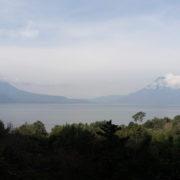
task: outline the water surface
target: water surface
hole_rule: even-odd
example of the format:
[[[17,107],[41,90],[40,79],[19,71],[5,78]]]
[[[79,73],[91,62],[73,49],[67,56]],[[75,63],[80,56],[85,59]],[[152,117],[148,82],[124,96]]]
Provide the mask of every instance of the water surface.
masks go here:
[[[119,105],[85,104],[0,104],[0,119],[6,123],[11,122],[14,126],[18,126],[26,122],[30,123],[40,119],[46,126],[49,129],[58,124],[73,123],[80,123],[78,122],[87,123],[93,122],[95,121],[108,120],[112,119],[114,123],[119,124],[128,124],[132,119],[132,115],[139,111],[144,111],[147,115],[146,119],[157,117],[163,117],[165,116],[172,117],[180,113],[180,106],[135,106]]]

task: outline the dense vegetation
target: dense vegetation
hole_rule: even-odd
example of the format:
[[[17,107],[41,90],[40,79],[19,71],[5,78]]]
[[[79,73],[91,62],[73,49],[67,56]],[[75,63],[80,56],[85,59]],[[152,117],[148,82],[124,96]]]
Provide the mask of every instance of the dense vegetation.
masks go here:
[[[13,128],[10,125],[6,126],[0,121],[0,179],[4,180],[8,179],[19,180],[71,180],[75,179],[82,180],[143,180],[173,180],[180,179],[180,116],[177,116],[173,119],[165,118],[161,119],[155,118],[144,123],[135,123],[144,119],[145,114],[137,113],[134,117],[135,122],[130,122],[128,126],[122,125],[118,126],[109,121],[97,122],[90,124],[74,124],[70,125],[56,126],[48,134],[42,122],[38,121],[32,124],[25,124],[17,128]]]

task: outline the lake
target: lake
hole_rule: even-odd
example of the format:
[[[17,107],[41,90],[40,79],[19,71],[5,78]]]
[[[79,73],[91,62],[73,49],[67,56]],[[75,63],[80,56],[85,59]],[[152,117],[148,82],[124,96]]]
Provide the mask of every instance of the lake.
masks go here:
[[[80,123],[78,122],[88,123],[96,121],[107,120],[113,119],[113,123],[120,124],[128,124],[132,119],[132,115],[139,111],[144,111],[147,115],[146,119],[157,117],[162,117],[166,116],[171,117],[180,114],[180,106],[135,106],[119,105],[85,104],[0,104],[0,119],[7,123],[11,122],[15,126],[21,125],[26,122],[30,123],[40,119],[46,126],[49,131],[53,126],[58,124],[73,123]]]

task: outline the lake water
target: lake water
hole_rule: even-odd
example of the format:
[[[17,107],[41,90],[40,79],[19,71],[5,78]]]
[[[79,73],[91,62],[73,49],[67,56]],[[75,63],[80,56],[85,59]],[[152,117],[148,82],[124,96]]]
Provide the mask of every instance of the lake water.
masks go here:
[[[53,126],[58,124],[73,123],[80,123],[78,122],[88,123],[96,121],[107,120],[113,119],[113,123],[120,124],[128,124],[132,119],[132,115],[139,111],[144,111],[147,115],[146,119],[157,117],[162,117],[166,116],[171,117],[180,114],[180,106],[134,106],[116,105],[82,104],[0,104],[0,119],[7,123],[11,122],[14,126],[18,126],[26,122],[30,123],[40,119],[46,126],[49,131]]]

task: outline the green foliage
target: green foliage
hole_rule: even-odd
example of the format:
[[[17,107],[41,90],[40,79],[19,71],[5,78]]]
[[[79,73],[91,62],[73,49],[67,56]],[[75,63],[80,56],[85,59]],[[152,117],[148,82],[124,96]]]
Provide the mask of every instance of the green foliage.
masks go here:
[[[154,129],[158,130],[159,129],[163,129],[165,125],[168,121],[167,118],[160,119],[158,118],[154,118],[151,120],[149,120],[145,122],[143,126],[148,129]]]
[[[47,134],[44,124],[40,121],[36,121],[38,122],[33,123],[33,126],[34,134],[39,137],[43,137],[47,135]]]
[[[6,128],[4,124],[0,119],[0,137],[7,135],[10,131],[11,133],[12,128],[12,124],[8,123],[10,124],[7,124]]]
[[[140,122],[141,123],[146,115],[146,113],[145,113],[141,111],[137,113],[132,116],[132,118],[133,118],[135,122]]]
[[[104,122],[104,123],[100,125],[100,132],[99,130],[98,134],[108,139],[112,139],[115,135],[115,133],[121,128],[116,125],[112,124],[112,123],[111,119],[110,121]]]
[[[4,135],[5,135],[6,131],[4,124],[1,120],[0,123],[0,137]]]
[[[176,127],[176,126],[180,127],[180,115],[176,116],[175,115],[173,122],[173,126]]]
[[[45,137],[47,134],[44,124],[40,121],[36,121],[36,122],[32,124],[28,124],[26,123],[15,130],[15,132],[16,132],[23,135],[32,136],[41,137]]]
[[[63,126],[57,125],[56,126],[52,128],[50,135],[53,136],[58,136],[61,132],[63,130]]]
[[[74,149],[74,148],[83,153],[89,150],[87,149],[91,146],[94,139],[94,135],[90,130],[88,125],[80,124],[73,124],[71,125],[59,126],[55,126],[55,128],[53,128],[51,133],[50,135],[50,139],[52,143],[53,147],[53,148],[57,149],[58,148],[63,147],[67,149]]]
[[[132,122],[130,122],[128,126],[128,127],[132,127],[138,125],[136,123]]]
[[[46,180],[56,179],[69,180],[76,179],[81,180],[97,180],[101,179],[106,180],[117,180],[121,179],[136,180],[152,179],[159,180],[165,179],[169,180],[174,179],[179,179],[180,175],[180,158],[179,154],[180,146],[180,116],[176,116],[174,119],[164,118],[155,118],[140,125],[131,121],[128,126],[124,125],[120,126],[113,124],[112,121],[104,121],[87,124],[56,125],[48,135],[43,123],[39,121],[32,124],[25,124],[13,130],[11,126],[5,127],[2,121],[0,124],[0,174],[2,180],[14,179],[31,180],[29,179],[37,180],[41,179]],[[138,120],[142,118],[138,115]]]

